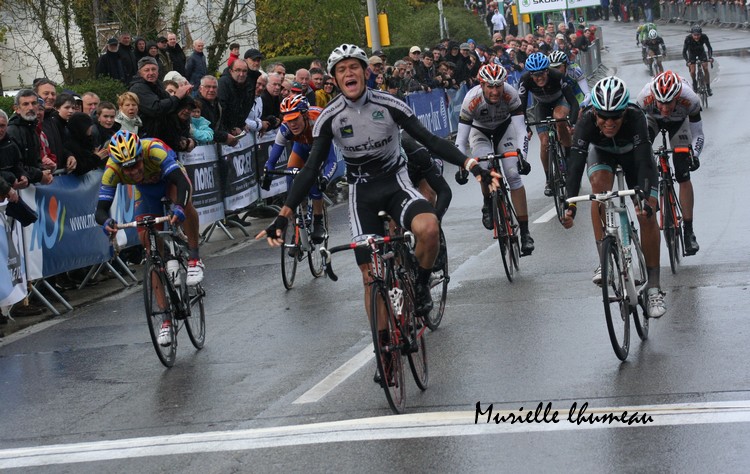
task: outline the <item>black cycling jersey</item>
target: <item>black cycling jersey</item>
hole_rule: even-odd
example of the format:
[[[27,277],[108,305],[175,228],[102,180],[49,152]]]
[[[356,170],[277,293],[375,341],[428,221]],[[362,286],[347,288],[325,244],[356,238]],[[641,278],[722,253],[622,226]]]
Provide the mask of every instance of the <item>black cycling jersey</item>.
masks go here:
[[[570,196],[577,196],[580,189],[580,184],[589,153],[589,144],[603,155],[616,158],[626,172],[626,177],[629,187],[637,183],[647,194],[651,187],[656,185],[656,171],[650,142],[646,117],[642,110],[632,103],[626,110],[621,128],[614,137],[608,138],[602,134],[596,123],[596,118],[592,107],[586,108],[575,130],[570,157],[568,161],[568,172],[566,185]]]
[[[421,124],[409,106],[395,97],[385,92],[367,89],[359,99],[352,101],[341,94],[330,102],[317,119],[313,131],[314,142],[305,166],[295,180],[284,205],[293,209],[303,200],[316,178],[318,172],[327,155],[332,141],[341,149],[347,168],[347,179],[350,184],[368,183],[394,176],[406,165],[400,153],[399,126],[435,154],[458,166],[463,166],[466,157],[447,140],[434,136]]]
[[[658,37],[654,39],[647,39],[642,42],[643,47],[654,52],[654,54],[666,54],[666,46],[662,37]]]
[[[545,103],[550,103],[558,101],[562,95],[570,106],[569,119],[571,124],[575,124],[578,117],[579,106],[572,86],[565,79],[565,75],[559,71],[554,69],[548,69],[548,79],[545,85],[541,87],[537,86],[532,77],[530,72],[527,72],[522,75],[519,82],[519,93],[521,104],[528,104],[528,94],[531,93],[538,102]]]
[[[682,53],[683,57],[686,62],[694,62],[696,57],[702,61],[706,61],[712,57],[712,49],[707,35],[701,34],[700,40],[696,41],[693,39],[692,35],[688,35],[685,39]],[[704,49],[704,45],[708,52],[707,56]]]
[[[438,218],[441,219],[447,210],[452,199],[452,192],[449,185],[442,176],[442,167],[437,164],[425,147],[415,140],[407,133],[402,133],[402,146],[407,156],[407,165],[409,177],[415,187],[418,187],[420,181],[424,179],[436,193],[437,197],[435,208]]]

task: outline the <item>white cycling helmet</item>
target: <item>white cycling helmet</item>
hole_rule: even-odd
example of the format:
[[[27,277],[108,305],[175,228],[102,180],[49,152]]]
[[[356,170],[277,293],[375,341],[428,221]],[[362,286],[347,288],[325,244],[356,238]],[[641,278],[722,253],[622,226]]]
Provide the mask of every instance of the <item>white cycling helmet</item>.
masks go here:
[[[613,116],[612,117],[620,116],[628,106],[630,95],[627,87],[624,81],[615,76],[609,76],[602,79],[595,84],[591,91],[591,102],[597,113],[603,117]]]
[[[327,68],[328,72],[332,77],[334,74],[334,69],[337,63],[344,59],[353,58],[359,60],[362,64],[364,69],[366,69],[368,64],[368,59],[364,50],[357,46],[352,44],[342,44],[334,49],[331,53],[327,61]]]
[[[680,95],[682,87],[682,80],[678,75],[670,70],[667,70],[656,77],[652,82],[650,87],[655,99],[659,102],[666,103],[670,102]]]
[[[568,58],[566,54],[562,51],[556,50],[549,55],[550,67],[557,67],[568,63]]]
[[[657,38],[658,36],[658,35],[657,31],[652,29],[648,33],[648,37],[653,40]]]

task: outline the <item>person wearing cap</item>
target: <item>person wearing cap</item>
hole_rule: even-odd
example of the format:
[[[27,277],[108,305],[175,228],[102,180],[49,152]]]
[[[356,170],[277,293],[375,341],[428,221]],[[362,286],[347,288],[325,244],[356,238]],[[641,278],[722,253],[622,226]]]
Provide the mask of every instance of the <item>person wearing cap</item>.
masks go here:
[[[96,65],[95,72],[97,78],[108,77],[119,81],[126,85],[128,82],[128,75],[125,66],[119,53],[119,43],[117,38],[112,37],[107,42],[105,53],[99,57]]]
[[[221,109],[221,128],[236,136],[241,133],[245,125],[245,119],[254,105],[255,87],[260,73],[259,69],[252,70],[248,65],[247,59],[251,59],[250,50],[245,54],[249,57],[242,61],[236,60],[229,69],[229,73],[220,77],[218,83],[218,98]]]
[[[387,64],[387,57],[383,50],[376,50],[372,52],[372,56],[378,56],[382,60],[384,65]]]
[[[158,78],[159,71],[157,62],[155,58],[147,56],[138,61],[138,78],[132,81],[129,90],[139,97],[139,114],[144,126],[140,130],[141,136],[161,138],[170,132],[166,129],[170,126],[167,119],[170,115],[176,113],[181,102],[192,90],[192,85],[188,83],[180,85],[173,96],[168,93]]]
[[[177,37],[175,33],[167,33],[167,44],[165,51],[169,56],[172,66],[171,70],[174,70],[186,77],[186,56],[181,46],[177,42]]]
[[[203,39],[198,39],[193,42],[193,52],[188,58],[185,66],[186,78],[193,86],[196,93],[200,85],[200,79],[208,73],[206,57],[205,58],[204,51],[205,43]]]
[[[366,70],[366,79],[367,87],[374,89],[376,88],[376,79],[379,74],[383,74],[385,69],[383,59],[378,55],[374,55],[368,58],[368,66]]]
[[[153,56],[157,56],[162,57],[160,61],[163,65],[164,73],[173,70],[172,62],[167,50],[167,38],[163,36],[158,37],[156,42],[157,50],[157,55],[153,55],[150,51],[150,46],[151,42],[147,43],[147,54]]]
[[[165,80],[165,77],[168,72],[172,72],[170,61],[168,55],[159,48],[155,42],[148,42],[146,46],[146,57],[154,59],[156,61],[158,70],[158,80],[161,81]],[[181,78],[183,76],[175,71],[174,74],[178,74]]]
[[[412,46],[409,51],[409,58],[413,61],[415,62],[420,60],[421,56],[421,48],[418,46]]]
[[[460,55],[456,64],[455,78],[458,83],[467,82],[468,87],[473,87],[473,78],[475,78],[479,68],[479,62],[476,57],[471,51],[469,43],[462,43],[459,48],[460,52]],[[475,61],[471,62],[471,56],[474,56]]]

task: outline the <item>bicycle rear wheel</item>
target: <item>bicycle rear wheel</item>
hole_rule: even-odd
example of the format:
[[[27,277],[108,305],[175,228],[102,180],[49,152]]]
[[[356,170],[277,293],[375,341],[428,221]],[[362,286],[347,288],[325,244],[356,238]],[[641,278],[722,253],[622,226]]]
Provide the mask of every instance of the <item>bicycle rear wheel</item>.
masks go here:
[[[395,316],[388,291],[382,282],[375,282],[371,285],[370,302],[370,319],[377,370],[380,376],[381,386],[384,390],[388,402],[393,412],[397,414],[402,413],[405,407],[405,394],[404,371],[400,348],[401,338],[400,331],[395,320]],[[378,314],[385,314],[387,326],[384,330],[386,336],[381,339],[378,327]]]
[[[203,348],[205,341],[205,319],[204,300],[205,292],[200,284],[193,287],[188,287],[186,292],[189,299],[189,314],[185,320],[185,326],[187,330],[189,338],[194,347],[199,350]]]
[[[281,248],[281,270],[284,287],[288,290],[292,288],[295,279],[298,261],[302,251],[299,239],[299,227],[295,224],[287,227],[285,233],[284,244]]]
[[[631,269],[631,275],[634,281],[634,285],[637,290],[647,283],[647,272],[645,260],[637,230],[631,225],[630,243]],[[637,305],[634,301],[631,305],[631,312],[637,333],[640,339],[644,341],[647,340],[649,331],[649,321],[644,304],[642,317],[638,313]],[[641,303],[640,296],[638,303]]]
[[[625,283],[625,268],[619,248],[614,237],[607,236],[602,243],[602,256],[601,269],[603,302],[608,330],[612,346],[617,357],[624,361],[627,357],[629,351],[630,325],[629,317],[631,311],[626,292]]]
[[[449,274],[448,261],[447,244],[442,227],[440,230],[440,248],[430,279],[430,287],[433,300],[435,306],[425,319],[425,323],[433,332],[440,324],[444,314],[447,297],[448,284],[450,280]]]
[[[325,204],[323,207],[323,223],[326,230],[326,234],[323,242],[319,244],[315,244],[310,241],[311,249],[308,253],[308,261],[311,273],[316,278],[322,276],[324,271],[322,255],[320,253],[320,248],[327,248],[328,242],[328,214]]]
[[[562,220],[565,210],[564,206],[565,200],[565,184],[559,164],[558,152],[560,152],[558,143],[554,144],[550,144],[548,152],[548,166],[549,180],[552,187],[554,202],[557,214],[558,220]]]
[[[149,261],[145,266],[143,284],[145,309],[151,340],[157,355],[162,364],[167,367],[173,367],[176,357],[176,349],[177,345],[175,321],[173,315],[174,308],[168,293],[166,277],[163,267],[155,266]],[[159,345],[158,338],[162,325],[166,321],[170,322],[170,333],[171,343],[166,346]]]
[[[417,316],[415,309],[414,296],[414,289],[413,282],[405,275],[399,276],[399,286],[403,291],[402,323],[401,326],[403,345],[407,355],[412,375],[417,385],[422,391],[426,390],[428,382],[428,367],[425,338],[424,337],[427,327],[424,322],[424,318]]]
[[[512,240],[512,235],[510,232],[510,225],[508,221],[508,210],[507,205],[499,191],[493,193],[492,202],[495,238],[497,238],[500,249],[505,272],[506,276],[511,283],[513,281],[514,271]]]

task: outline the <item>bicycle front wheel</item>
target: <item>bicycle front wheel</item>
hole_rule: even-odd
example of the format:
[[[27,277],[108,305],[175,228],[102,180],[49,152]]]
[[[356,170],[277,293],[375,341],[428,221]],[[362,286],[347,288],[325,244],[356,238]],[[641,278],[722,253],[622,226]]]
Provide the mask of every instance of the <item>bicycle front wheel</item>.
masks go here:
[[[637,291],[646,285],[647,281],[647,272],[645,260],[637,230],[631,224],[630,254],[631,256],[630,268],[631,268],[630,274],[634,281],[634,285]],[[631,312],[637,333],[640,339],[644,341],[647,340],[649,331],[649,321],[644,304],[642,317],[638,315],[637,304],[631,304]],[[641,303],[640,296],[638,303]]]
[[[185,326],[187,330],[189,338],[194,347],[199,350],[204,347],[205,339],[205,319],[204,300],[205,292],[200,284],[187,288],[187,293],[189,300],[189,314],[185,320]]]
[[[443,230],[440,228],[440,248],[430,279],[430,287],[433,301],[435,306],[425,319],[425,323],[433,332],[440,324],[444,314],[447,297],[448,284],[450,280],[449,274],[448,261],[447,244]]]
[[[153,264],[149,260],[146,264],[143,281],[144,301],[150,336],[157,355],[162,364],[167,367],[171,367],[175,364],[177,343],[176,340],[175,321],[173,317],[174,308],[169,296],[164,268]],[[163,346],[157,341],[164,322],[169,322],[170,338],[171,342],[167,346]]]
[[[328,244],[328,214],[325,204],[323,207],[323,222],[326,232],[325,237],[322,243],[316,244],[310,241],[311,249],[308,253],[308,262],[312,275],[316,278],[322,276],[324,271],[322,255],[320,253],[320,248],[327,248]]]
[[[413,281],[409,278],[408,274],[402,274],[399,278],[399,288],[403,290],[403,300],[401,324],[403,348],[407,355],[412,375],[417,385],[422,391],[426,390],[428,382],[428,368],[425,337],[424,337],[427,327],[422,316],[417,316],[415,309],[415,301]]]
[[[677,251],[679,245],[677,235],[674,201],[674,191],[670,186],[664,185],[663,188],[661,207],[662,211],[662,224],[665,243],[668,251],[671,273],[676,274],[678,259]]]
[[[605,238],[602,244],[602,256],[601,269],[603,302],[608,330],[612,346],[617,357],[624,361],[627,357],[629,350],[630,328],[630,307],[626,293],[625,282],[626,270],[618,244],[614,237],[609,236]]]
[[[509,281],[513,282],[514,272],[512,238],[513,238],[510,223],[508,218],[509,214],[507,205],[502,194],[499,191],[494,193],[492,200],[494,227],[494,232],[499,244],[501,255],[506,276]]]
[[[565,182],[559,165],[559,161],[562,157],[558,158],[559,148],[559,144],[549,144],[548,159],[548,166],[549,180],[552,187],[555,207],[556,209],[558,220],[562,221],[565,210],[564,206],[565,200]]]
[[[370,312],[371,328],[377,369],[380,376],[380,382],[392,411],[398,415],[405,410],[405,395],[404,372],[401,349],[400,350],[401,338],[400,331],[398,327],[388,291],[383,282],[375,282],[371,285],[370,302]],[[378,327],[378,315],[385,316],[386,326],[383,330],[383,335]]]
[[[284,244],[281,248],[281,270],[284,287],[288,290],[292,288],[295,279],[298,261],[302,251],[300,243],[299,232],[299,227],[296,225],[289,225],[285,232]]]

